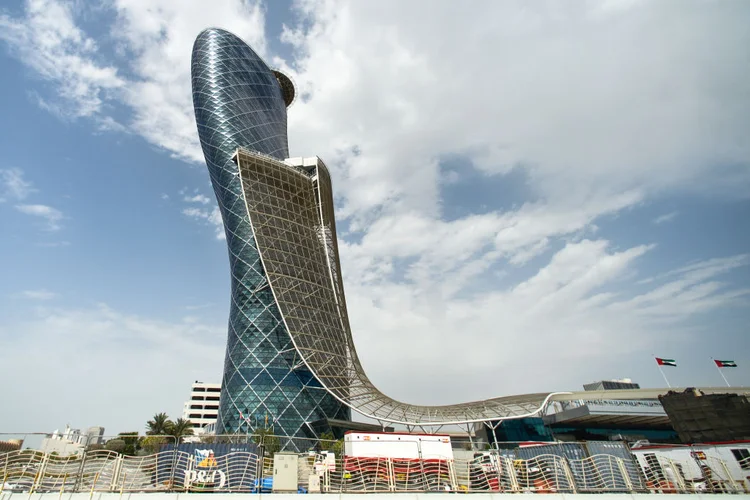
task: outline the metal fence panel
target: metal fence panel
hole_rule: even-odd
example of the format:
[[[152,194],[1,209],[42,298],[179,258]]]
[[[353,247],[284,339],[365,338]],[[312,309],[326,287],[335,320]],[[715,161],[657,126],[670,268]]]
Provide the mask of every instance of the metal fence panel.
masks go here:
[[[32,491],[38,477],[43,470],[43,465],[47,457],[44,453],[32,450],[18,450],[0,454],[0,478],[2,478],[1,487],[9,489],[23,491]]]
[[[34,491],[40,493],[45,493],[61,491],[72,491],[76,486],[83,463],[82,457],[75,455],[71,455],[64,457],[53,455],[48,455],[42,463],[42,467],[37,476]]]
[[[251,491],[254,487],[258,474],[258,446],[253,443],[185,443],[177,445],[170,444],[163,447],[163,452],[175,452],[186,455],[177,464],[165,463],[160,464],[160,468],[169,470],[173,475],[172,479],[176,485],[182,485],[186,490],[195,491]]]
[[[391,492],[419,492],[610,493],[644,491],[659,493],[740,493],[741,485],[731,475],[726,463],[715,457],[680,461],[654,455],[635,471],[630,469],[637,466],[625,454],[605,453],[579,458],[582,448],[565,444],[516,449],[509,457],[507,452],[485,451],[465,459],[444,459],[335,456],[331,453],[311,451],[299,454],[297,471],[299,492],[346,493]],[[30,450],[0,453],[0,491],[49,493],[111,491],[116,492],[228,492],[269,493],[273,491],[273,456],[260,457],[251,451],[260,449],[253,444],[213,443],[194,443],[189,445],[167,446],[162,451],[146,456],[124,456],[106,449],[62,457]],[[643,475],[643,485],[634,483],[630,478]],[[590,446],[587,451],[606,449]]]
[[[566,458],[570,460],[579,460],[585,458],[587,455],[586,449],[582,443],[552,443],[547,445],[539,445],[519,447],[514,450],[515,458],[527,460],[543,455],[553,455]]]
[[[629,447],[625,442],[609,441],[586,441],[585,446],[589,456],[604,455],[611,455],[620,458],[623,466],[627,472],[628,478],[632,485],[633,491],[642,491],[646,490],[645,480],[641,470],[637,463],[637,461],[631,452]]]

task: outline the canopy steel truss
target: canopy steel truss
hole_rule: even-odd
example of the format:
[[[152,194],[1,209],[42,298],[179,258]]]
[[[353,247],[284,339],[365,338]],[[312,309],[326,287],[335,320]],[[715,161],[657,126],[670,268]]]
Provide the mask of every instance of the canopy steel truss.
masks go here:
[[[542,393],[503,397],[454,405],[436,406],[414,405],[397,401],[380,392],[367,377],[356,351],[348,318],[339,258],[330,175],[323,162],[316,158],[314,164],[295,165],[252,151],[238,149],[234,157],[238,166],[247,210],[263,266],[286,327],[301,359],[325,388],[340,401],[363,415],[380,421],[423,426],[478,422],[535,415],[545,407],[552,394]]]

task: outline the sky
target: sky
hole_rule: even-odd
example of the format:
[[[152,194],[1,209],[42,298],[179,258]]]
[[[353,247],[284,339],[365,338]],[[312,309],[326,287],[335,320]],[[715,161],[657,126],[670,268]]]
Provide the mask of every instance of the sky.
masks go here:
[[[223,27],[243,38],[271,65],[292,77],[299,96],[288,112],[291,156],[321,156],[332,172],[347,304],[358,353],[373,382],[390,397],[415,403],[442,404],[528,392],[577,390],[595,380],[629,377],[648,388],[666,385],[652,356],[677,359],[677,367],[663,370],[673,386],[720,386],[724,383],[710,358],[735,360],[740,367],[723,371],[731,384],[750,386],[750,41],[750,3],[743,1],[476,1],[469,10],[459,2],[194,0],[9,0],[0,6],[0,375],[3,400],[14,409],[0,413],[0,433],[49,432],[68,423],[75,427],[105,426],[108,434],[145,429],[145,421],[159,411],[178,418],[192,382],[221,380],[229,304],[229,274],[223,230],[198,141],[189,86],[192,40],[207,26]]]

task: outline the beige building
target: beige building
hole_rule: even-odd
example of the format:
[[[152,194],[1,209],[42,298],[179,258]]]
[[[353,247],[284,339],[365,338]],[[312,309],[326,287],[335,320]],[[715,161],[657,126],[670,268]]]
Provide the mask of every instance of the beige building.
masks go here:
[[[0,441],[0,453],[4,453],[13,451],[20,450],[23,444],[23,439],[12,439],[5,441]]]
[[[40,446],[40,450],[46,453],[55,453],[62,456],[82,453],[88,446],[96,444],[103,444],[103,438],[104,428],[99,426],[91,427],[87,429],[85,433],[78,429],[71,428],[68,424],[63,432],[56,430],[44,438]]]
[[[183,413],[182,418],[189,420],[192,425],[194,435],[199,436],[205,433],[205,426],[216,422],[218,413],[221,388],[221,384],[200,382],[196,380],[192,385],[189,400],[184,403]]]

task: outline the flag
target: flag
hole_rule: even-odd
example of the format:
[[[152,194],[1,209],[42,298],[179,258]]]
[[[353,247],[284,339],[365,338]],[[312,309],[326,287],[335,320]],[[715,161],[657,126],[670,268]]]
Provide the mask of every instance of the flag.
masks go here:
[[[673,359],[660,358],[656,357],[656,361],[659,366],[675,366],[676,368],[677,364],[676,361]]]
[[[714,360],[715,364],[720,368],[733,367],[737,367],[737,365],[735,361],[729,360]]]

